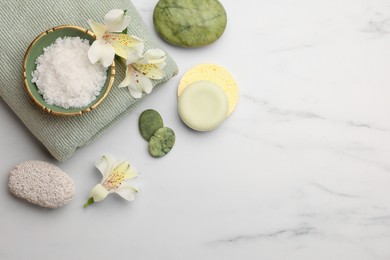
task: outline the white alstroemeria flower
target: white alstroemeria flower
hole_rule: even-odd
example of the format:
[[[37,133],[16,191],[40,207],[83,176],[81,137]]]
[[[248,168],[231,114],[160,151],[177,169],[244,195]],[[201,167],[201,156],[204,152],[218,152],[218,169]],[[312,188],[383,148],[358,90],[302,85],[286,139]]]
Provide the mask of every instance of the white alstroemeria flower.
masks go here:
[[[135,36],[124,34],[118,34],[128,27],[130,21],[130,17],[126,16],[124,11],[119,9],[114,9],[107,13],[104,18],[105,23],[103,25],[92,20],[88,20],[88,23],[96,36],[96,39],[88,50],[88,57],[92,64],[100,63],[105,67],[110,66],[115,57],[115,54],[127,60],[128,55],[135,53],[141,55],[144,48],[143,40]]]
[[[113,9],[106,14],[104,18],[105,25],[107,26],[107,31],[112,32],[116,32],[120,33],[121,32],[127,28],[130,22],[130,17],[125,15],[125,14],[124,10],[120,9]]]
[[[138,58],[134,55],[135,56],[129,56],[126,62],[127,64],[126,75],[124,79],[120,84],[119,87],[128,87],[131,94],[134,98],[140,98],[143,92],[150,94],[153,88],[153,85],[150,79],[156,80],[161,79],[165,76],[164,67],[166,66],[165,59],[166,61],[166,56],[165,52],[159,49],[150,49],[145,52],[142,58]]]
[[[131,166],[128,161],[116,162],[115,158],[109,155],[105,155],[96,161],[95,165],[99,170],[103,177],[101,183],[96,185],[91,191],[89,200],[84,204],[84,208],[94,203],[94,202],[98,202],[106,198],[108,194],[112,193],[116,193],[125,199],[129,201],[135,200],[134,194],[139,191],[135,188],[128,184],[123,181],[136,178],[138,174],[134,167]]]

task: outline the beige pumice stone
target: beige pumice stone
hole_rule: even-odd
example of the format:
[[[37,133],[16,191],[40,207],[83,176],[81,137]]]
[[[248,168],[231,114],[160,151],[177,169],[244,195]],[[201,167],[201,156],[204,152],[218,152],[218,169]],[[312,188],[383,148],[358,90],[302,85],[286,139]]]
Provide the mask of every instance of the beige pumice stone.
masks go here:
[[[8,184],[9,190],[15,196],[37,205],[48,208],[56,208],[61,207],[69,203],[73,198],[75,194],[75,186],[73,180],[68,175],[55,165],[42,161],[27,161],[17,165],[10,171]]]

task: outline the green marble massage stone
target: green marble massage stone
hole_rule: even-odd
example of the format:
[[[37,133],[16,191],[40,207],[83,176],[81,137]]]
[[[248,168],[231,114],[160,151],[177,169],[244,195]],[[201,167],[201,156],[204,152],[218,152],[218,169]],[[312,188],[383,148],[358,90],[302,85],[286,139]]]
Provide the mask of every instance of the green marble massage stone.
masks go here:
[[[149,110],[146,110],[140,115],[139,120],[139,130],[142,137],[148,142],[153,135],[158,129],[163,127],[163,121],[159,113],[156,111],[152,109],[147,109]]]
[[[172,129],[171,129],[167,127],[163,127],[163,128],[158,129],[151,138],[148,146],[150,155],[153,157],[157,158],[161,157],[165,155],[170,151],[173,146],[175,142],[175,134]]]
[[[218,0],[160,0],[155,7],[153,17],[154,26],[163,39],[172,44],[182,47],[199,47],[208,45],[216,41],[223,33],[226,27],[227,21],[226,11],[222,5]]]

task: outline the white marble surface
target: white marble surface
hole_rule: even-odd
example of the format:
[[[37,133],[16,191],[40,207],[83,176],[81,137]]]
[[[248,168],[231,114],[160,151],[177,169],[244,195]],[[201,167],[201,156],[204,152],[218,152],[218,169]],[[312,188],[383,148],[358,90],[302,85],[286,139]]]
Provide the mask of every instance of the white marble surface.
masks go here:
[[[79,150],[74,157],[64,163],[56,163],[16,118],[4,103],[0,101],[0,170],[2,174],[0,194],[0,259],[151,259],[199,259],[334,260],[390,260],[390,2],[386,0],[257,0],[222,0],[228,14],[228,27],[221,39],[211,46],[198,49],[180,49],[161,42],[164,49],[172,55],[180,67],[180,74],[147,98],[140,107],[95,142]],[[236,111],[219,129],[208,133],[196,133],[183,126],[177,114],[176,88],[182,74],[193,65],[206,62],[217,63],[229,69],[240,84],[240,99]],[[7,175],[13,165],[32,158],[54,162],[74,178],[77,188],[76,197],[70,205],[58,210],[47,210],[35,207],[14,198],[7,190]],[[101,179],[93,164],[103,153],[110,153],[119,158],[129,158],[141,173],[142,188],[135,202],[128,203],[113,196],[84,210],[82,205],[88,197],[89,190]],[[148,155],[145,143],[138,133],[137,122],[139,114],[148,107],[160,111],[166,124],[177,132],[177,144],[169,155],[157,161]],[[133,0],[142,16],[152,29],[152,14],[156,0]]]

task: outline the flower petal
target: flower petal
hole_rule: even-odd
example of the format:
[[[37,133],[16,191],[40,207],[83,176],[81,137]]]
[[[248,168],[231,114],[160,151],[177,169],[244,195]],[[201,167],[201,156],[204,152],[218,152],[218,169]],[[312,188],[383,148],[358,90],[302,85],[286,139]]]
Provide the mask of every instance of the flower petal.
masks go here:
[[[97,184],[91,191],[90,195],[94,200],[96,202],[100,201],[107,197],[108,193],[109,193],[108,190],[103,187],[102,184]]]
[[[128,27],[128,26],[130,22],[130,17],[126,16],[124,10],[118,9],[113,9],[106,14],[104,18],[105,23],[107,26],[109,32],[121,32]]]
[[[121,88],[126,87],[130,84],[132,76],[131,74],[132,74],[131,66],[127,66],[126,70],[126,74],[124,80],[120,83],[118,87]]]
[[[144,83],[144,91],[146,94],[150,94],[151,93],[153,89],[153,85],[151,81],[147,78],[145,76],[145,81],[146,81],[148,82]]]
[[[105,41],[103,40],[95,40],[91,46],[88,51],[88,57],[90,61],[92,64],[101,63],[105,67],[107,67],[111,65],[115,57],[115,52],[113,47]]]
[[[104,188],[106,188],[108,190],[116,189],[121,186],[123,182],[125,179],[125,174],[130,166],[129,162],[127,161],[123,161],[117,165],[111,172],[109,176],[106,178],[102,184]]]
[[[151,81],[145,76],[138,71],[136,70],[134,70],[134,76],[129,86],[129,90],[131,94],[134,98],[139,98],[142,96],[142,92],[144,92],[148,94],[152,91],[153,87],[153,85]]]
[[[127,59],[127,53],[128,53],[126,49],[127,48],[123,46],[116,42],[111,42],[112,47],[114,48],[115,54],[122,58]]]
[[[143,40],[135,36],[124,34],[113,34],[107,33],[104,35],[104,39],[108,42],[111,43],[115,42],[125,47],[133,47],[143,42]]]
[[[87,21],[92,30],[98,39],[102,38],[102,37],[107,30],[107,27],[103,24],[98,23],[90,19],[90,20]]]
[[[109,67],[112,63],[114,61],[115,55],[115,51],[113,47],[109,44],[105,44],[103,47],[102,53],[102,57],[101,62],[104,67]]]
[[[142,41],[141,43],[135,46],[136,47],[129,48],[127,49],[127,53],[126,64],[130,64],[134,63],[142,58],[142,54],[144,49],[144,44]]]
[[[125,183],[122,186],[117,189],[110,191],[113,192],[114,192],[121,196],[123,198],[129,201],[130,201],[134,200],[135,196],[134,195],[137,191],[136,189],[129,184]]]
[[[137,88],[133,86],[135,85],[130,84],[128,87],[129,90],[131,95],[135,98],[137,99],[142,97],[142,90],[141,90]]]
[[[147,77],[153,79],[161,79],[165,76],[165,72],[161,69],[160,69],[159,65],[155,64],[140,64],[136,63],[132,65],[136,70],[140,72]]]
[[[127,65],[129,66],[127,67],[131,76],[129,85],[128,86],[129,91],[132,96],[137,99],[141,97],[142,95],[143,88],[142,87],[140,84],[138,84],[137,80],[139,76],[139,72],[137,72],[131,65]]]
[[[118,174],[124,176],[124,173],[128,170],[126,169],[130,168],[130,164],[129,161],[126,160],[121,162],[115,167],[114,171]]]
[[[112,9],[114,10],[110,10],[104,17],[104,21],[106,25],[110,23],[120,23],[122,21],[125,14],[124,10],[120,9]]]
[[[133,52],[139,56],[141,56],[144,48],[144,44],[143,44],[142,40],[137,37],[123,34],[104,34],[104,39],[111,44],[114,48],[117,55],[125,59],[129,58],[128,57],[128,54],[134,53]]]
[[[165,61],[166,57],[166,56],[165,52],[160,49],[150,49],[144,53],[144,58],[147,62],[148,63],[152,64],[161,63]]]
[[[138,84],[142,85],[143,89],[144,92],[148,94],[150,94],[153,88],[153,84],[152,84],[151,80],[142,74],[139,74],[139,80]]]
[[[95,162],[95,166],[101,173],[103,177],[103,181],[110,174],[113,169],[115,165],[116,161],[114,157],[110,155],[105,155]]]
[[[125,180],[136,178],[138,176],[138,172],[137,171],[134,167],[130,165],[130,167],[126,170],[124,174],[125,178]]]
[[[163,63],[158,64],[159,69],[161,70],[165,68],[166,66],[166,62],[161,62]]]
[[[103,40],[95,40],[90,47],[88,51],[88,57],[91,63],[94,64],[98,63],[100,61],[101,57],[101,47],[102,43],[100,42]]]

